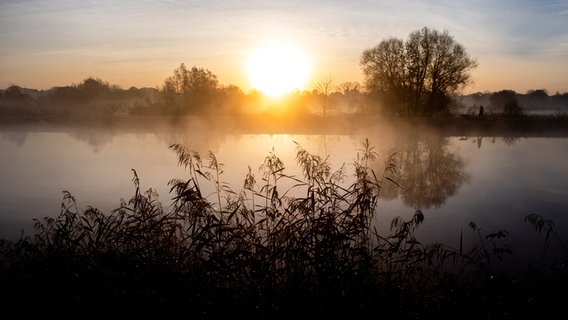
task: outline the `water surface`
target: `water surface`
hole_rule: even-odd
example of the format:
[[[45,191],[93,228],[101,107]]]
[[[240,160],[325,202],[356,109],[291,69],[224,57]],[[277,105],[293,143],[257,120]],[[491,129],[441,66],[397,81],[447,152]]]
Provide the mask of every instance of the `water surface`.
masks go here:
[[[260,178],[259,168],[265,157],[272,153],[282,159],[287,174],[302,177],[295,158],[298,145],[314,154],[329,158],[333,170],[338,170],[344,164],[348,182],[353,171],[351,165],[356,160],[363,141],[367,138],[379,156],[372,166],[377,173],[382,174],[385,162],[391,155],[397,164],[397,173],[391,176],[400,186],[388,182],[383,186],[376,217],[377,228],[386,232],[393,217],[409,218],[419,208],[425,215],[425,221],[416,234],[422,242],[439,241],[457,248],[462,234],[465,240],[475,240],[478,235],[467,226],[472,221],[485,233],[507,230],[509,236],[504,240],[519,256],[537,259],[542,251],[544,240],[524,218],[533,212],[554,221],[557,233],[564,242],[568,241],[568,137],[501,137],[453,136],[442,133],[380,126],[359,127],[355,133],[302,133],[238,132],[204,126],[166,127],[160,129],[107,126],[50,126],[33,124],[2,126],[0,136],[0,237],[15,241],[23,234],[32,235],[32,219],[47,216],[55,217],[60,212],[63,190],[75,195],[79,208],[96,207],[107,213],[119,206],[121,198],[128,199],[133,195],[133,168],[140,178],[142,189],[153,188],[158,192],[160,201],[166,206],[170,204],[169,181],[173,178],[189,178],[188,173],[178,165],[176,154],[168,147],[175,143],[183,144],[204,155],[211,151],[224,166],[222,178],[234,191],[241,191],[245,176],[249,169]],[[282,189],[293,185],[282,183]]]

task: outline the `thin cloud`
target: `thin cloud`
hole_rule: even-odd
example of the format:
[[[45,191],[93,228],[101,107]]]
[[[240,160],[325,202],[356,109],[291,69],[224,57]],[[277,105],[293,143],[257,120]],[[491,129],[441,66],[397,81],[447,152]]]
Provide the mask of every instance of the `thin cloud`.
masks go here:
[[[228,66],[228,61],[234,61],[232,67],[253,47],[271,39],[294,42],[312,53],[325,68],[340,68],[343,74],[359,75],[357,61],[362,50],[377,44],[383,39],[392,36],[406,38],[409,33],[424,26],[439,29],[447,29],[475,58],[525,59],[534,61],[566,58],[568,31],[568,1],[502,0],[453,1],[448,0],[370,1],[309,1],[301,0],[279,1],[237,1],[127,0],[123,1],[97,0],[73,1],[5,0],[0,2],[0,73],[3,78],[24,76],[6,74],[17,64],[22,71],[29,65],[29,57],[45,57],[57,60],[57,54],[87,56],[84,60],[75,58],[74,62],[96,64],[97,57],[102,56],[108,61],[125,61],[125,53],[130,52],[136,61],[162,62],[173,56],[177,60],[167,67],[168,71],[180,60],[212,63],[205,66],[217,71],[215,57],[221,57],[224,61],[218,62]],[[27,78],[34,78],[32,70],[25,73]],[[135,62],[124,65],[136,66]]]

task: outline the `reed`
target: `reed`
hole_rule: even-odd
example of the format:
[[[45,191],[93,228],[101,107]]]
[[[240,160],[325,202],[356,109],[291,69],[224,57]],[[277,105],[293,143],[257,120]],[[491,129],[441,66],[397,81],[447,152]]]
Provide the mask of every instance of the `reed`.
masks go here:
[[[128,201],[121,200],[119,207],[106,214],[95,208],[79,209],[72,194],[64,190],[61,211],[57,217],[35,220],[34,237],[24,237],[16,243],[3,242],[1,247],[2,285],[15,295],[4,300],[25,299],[27,293],[48,289],[49,294],[36,294],[34,315],[59,315],[68,313],[54,304],[58,300],[76,307],[97,308],[92,315],[118,318],[147,316],[163,318],[199,317],[209,318],[222,316],[264,318],[297,316],[325,318],[341,315],[384,316],[395,318],[446,316],[469,318],[542,311],[543,299],[531,296],[530,290],[515,277],[504,274],[495,262],[512,253],[501,242],[507,235],[506,230],[485,234],[473,221],[469,228],[478,234],[480,240],[467,249],[462,242],[458,249],[439,243],[422,244],[414,234],[426,217],[419,209],[407,218],[397,217],[391,221],[389,232],[381,234],[375,226],[379,196],[385,183],[392,183],[399,187],[388,175],[396,170],[396,153],[385,159],[385,170],[379,174],[372,169],[380,157],[365,139],[352,166],[344,165],[334,171],[327,158],[310,153],[297,144],[296,159],[303,173],[303,178],[287,175],[282,161],[272,151],[260,166],[258,179],[250,167],[240,190],[233,190],[223,179],[223,165],[211,152],[204,157],[183,145],[170,146],[189,177],[172,179],[169,184],[173,202],[164,208],[153,189],[142,192],[137,172],[133,169],[134,194]],[[526,218],[539,231],[546,229],[545,251],[553,234],[552,223],[534,215]],[[213,193],[204,195],[209,186]]]

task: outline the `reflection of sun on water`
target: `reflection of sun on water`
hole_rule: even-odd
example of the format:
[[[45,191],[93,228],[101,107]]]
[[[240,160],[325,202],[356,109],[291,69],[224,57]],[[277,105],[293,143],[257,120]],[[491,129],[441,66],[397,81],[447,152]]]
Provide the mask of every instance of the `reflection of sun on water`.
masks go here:
[[[247,66],[248,78],[251,86],[256,89],[271,97],[276,98],[297,89],[303,89],[308,81],[310,71],[310,66],[306,57],[300,50],[291,47],[281,46],[275,46],[255,50],[250,57]]]

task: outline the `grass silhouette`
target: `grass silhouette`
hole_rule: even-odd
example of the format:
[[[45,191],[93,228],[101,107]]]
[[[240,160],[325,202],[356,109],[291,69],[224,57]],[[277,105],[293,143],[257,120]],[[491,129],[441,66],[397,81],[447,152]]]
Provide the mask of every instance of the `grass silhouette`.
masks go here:
[[[172,179],[169,183],[173,203],[166,206],[159,202],[153,188],[142,192],[137,172],[133,170],[134,195],[108,214],[91,207],[79,209],[73,195],[64,191],[60,215],[35,220],[34,233],[14,243],[3,241],[0,247],[1,282],[5,312],[47,319],[73,315],[88,318],[142,318],[165,319],[194,318],[244,318],[265,319],[297,317],[322,319],[346,316],[371,316],[398,319],[442,318],[487,319],[552,314],[560,310],[566,294],[561,291],[566,284],[567,255],[547,266],[519,266],[522,271],[513,276],[502,271],[499,263],[512,253],[500,242],[508,235],[505,230],[486,234],[472,221],[469,229],[479,235],[479,241],[467,248],[462,242],[457,249],[440,243],[422,244],[414,235],[425,218],[419,209],[408,219],[396,218],[391,221],[389,233],[381,234],[374,226],[380,192],[385,183],[397,183],[388,177],[396,168],[395,154],[385,160],[385,172],[376,173],[371,166],[380,157],[366,139],[352,164],[333,171],[327,159],[310,153],[297,144],[296,160],[303,173],[302,178],[287,175],[282,161],[271,152],[260,166],[260,176],[255,176],[250,168],[241,190],[235,191],[223,181],[223,166],[211,151],[205,157],[181,144],[170,146],[189,175],[186,179]],[[553,222],[533,213],[525,219],[538,232],[545,232],[544,252],[552,240],[563,242],[555,233]],[[208,186],[215,190],[211,196],[202,194]]]

